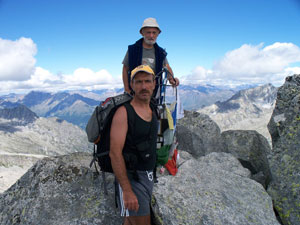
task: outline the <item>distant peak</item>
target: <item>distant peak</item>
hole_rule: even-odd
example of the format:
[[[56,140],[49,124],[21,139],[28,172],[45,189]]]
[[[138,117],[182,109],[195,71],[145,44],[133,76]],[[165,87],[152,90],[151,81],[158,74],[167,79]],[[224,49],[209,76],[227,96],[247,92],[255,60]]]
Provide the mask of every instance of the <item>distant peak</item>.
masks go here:
[[[20,104],[20,105],[10,108],[6,108],[0,109],[0,118],[11,120],[15,119],[20,120],[26,123],[30,123],[35,121],[38,117],[37,115],[24,105]]]

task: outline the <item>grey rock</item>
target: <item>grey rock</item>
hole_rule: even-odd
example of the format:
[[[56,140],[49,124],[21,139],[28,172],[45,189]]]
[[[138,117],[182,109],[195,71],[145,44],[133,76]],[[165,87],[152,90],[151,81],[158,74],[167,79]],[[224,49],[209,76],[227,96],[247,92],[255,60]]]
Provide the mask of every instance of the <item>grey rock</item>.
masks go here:
[[[90,154],[76,153],[71,155],[52,158],[45,158],[37,163],[14,185],[0,196],[0,224],[6,225],[21,224],[35,224],[46,225],[53,224],[57,225],[106,224],[121,224],[121,218],[115,213],[113,179],[112,175],[107,177],[109,194],[104,196],[102,185],[102,178],[94,174],[92,170],[88,168],[91,158]]]
[[[176,136],[179,144],[178,149],[184,150],[188,152],[195,157],[198,157],[206,155],[212,152],[224,152],[224,148],[221,136],[220,128],[218,126],[215,122],[211,120],[209,116],[196,112],[185,111],[184,118],[177,121]]]
[[[268,128],[272,138],[273,151],[270,161],[270,167],[273,179],[268,190],[274,202],[274,205],[284,225],[285,224],[300,225],[300,143],[300,74],[287,77],[284,85],[279,88],[277,95],[277,99],[274,111],[268,125]]]
[[[249,169],[251,172],[251,178],[262,184],[266,189],[271,180],[271,174],[268,160],[267,155],[271,150],[270,146],[266,138],[260,134],[256,131],[246,130],[234,130],[232,131],[227,131],[220,133],[224,140],[226,151],[230,153],[238,159],[244,167]]]
[[[181,166],[176,176],[161,176],[154,188],[154,195],[152,203],[155,224],[207,224],[250,225],[254,224],[265,225],[278,225],[272,207],[271,199],[260,184],[250,179],[250,172],[241,166],[238,160],[228,153],[212,153],[197,160],[186,154],[181,154],[186,160]],[[83,224],[121,224],[122,220],[115,208],[113,183],[114,179],[111,175],[107,175],[108,195],[104,195],[102,177],[96,175],[88,166],[91,158],[89,154],[83,153],[74,153],[70,155],[47,158],[39,161],[15,184],[9,189],[0,195],[0,224],[7,225],[19,224],[23,225],[36,224],[76,225]]]
[[[159,182],[154,189],[154,194],[155,198],[153,201],[157,224],[166,224],[171,225],[186,224],[201,225],[205,224],[212,225],[255,225],[279,225],[272,207],[272,201],[270,197],[261,185],[250,179],[250,171],[242,167],[238,160],[228,153],[212,153],[206,156],[197,159],[190,159],[183,164],[175,177],[167,176],[159,178]]]

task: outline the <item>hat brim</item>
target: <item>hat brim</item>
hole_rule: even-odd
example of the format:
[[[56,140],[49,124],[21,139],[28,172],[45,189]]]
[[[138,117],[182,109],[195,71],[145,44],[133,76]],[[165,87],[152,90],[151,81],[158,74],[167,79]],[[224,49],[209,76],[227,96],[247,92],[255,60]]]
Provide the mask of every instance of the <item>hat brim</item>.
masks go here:
[[[140,30],[140,34],[142,34],[142,30],[145,28],[149,28],[147,27],[152,28],[157,28],[159,32],[160,35],[161,31],[160,28],[156,27],[148,26],[144,26],[146,27],[142,27]]]
[[[131,82],[133,80],[136,75],[140,72],[144,72],[148,74],[153,76],[154,77],[156,76],[152,73],[146,70],[142,69],[135,72],[135,73],[131,75]]]

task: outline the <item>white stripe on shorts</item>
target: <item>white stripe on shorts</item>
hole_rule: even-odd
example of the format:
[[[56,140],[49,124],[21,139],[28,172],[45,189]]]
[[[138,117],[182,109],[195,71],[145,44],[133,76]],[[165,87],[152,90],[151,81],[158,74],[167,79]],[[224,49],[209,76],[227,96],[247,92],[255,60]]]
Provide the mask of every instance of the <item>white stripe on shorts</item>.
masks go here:
[[[118,186],[119,184],[119,192],[121,208],[121,215],[122,217],[126,216],[127,217],[129,216],[129,212],[128,209],[125,209],[123,197],[123,192],[121,187],[119,183]]]

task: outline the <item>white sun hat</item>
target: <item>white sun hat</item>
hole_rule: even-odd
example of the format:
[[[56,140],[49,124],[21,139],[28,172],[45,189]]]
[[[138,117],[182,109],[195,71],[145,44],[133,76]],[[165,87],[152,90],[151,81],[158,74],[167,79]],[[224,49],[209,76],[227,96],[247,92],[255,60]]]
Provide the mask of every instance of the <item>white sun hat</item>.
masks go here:
[[[155,18],[153,18],[149,17],[151,18],[146,18],[144,21],[142,26],[140,30],[140,33],[142,33],[142,29],[146,27],[154,27],[158,29],[160,34],[161,30]]]

